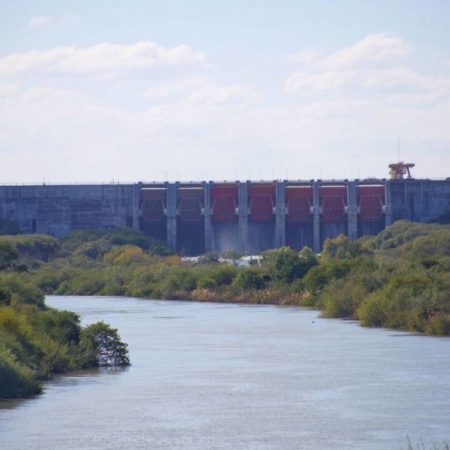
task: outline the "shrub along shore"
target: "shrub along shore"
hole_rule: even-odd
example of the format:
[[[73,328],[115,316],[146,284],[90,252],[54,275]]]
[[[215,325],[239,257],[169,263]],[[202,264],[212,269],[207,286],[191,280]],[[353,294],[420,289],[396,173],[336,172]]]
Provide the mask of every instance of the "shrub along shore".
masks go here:
[[[75,314],[47,308],[44,303],[44,294],[71,295],[107,295],[204,301],[307,306],[320,309],[324,316],[357,319],[364,326],[379,326],[435,335],[450,335],[450,225],[428,225],[399,221],[376,236],[364,238],[351,242],[344,236],[326,241],[321,255],[316,255],[307,247],[298,252],[286,247],[263,253],[260,264],[244,267],[235,264],[239,256],[231,252],[224,256],[227,262],[220,262],[217,255],[205,255],[197,261],[185,261],[169,252],[164,245],[132,230],[119,229],[106,232],[76,231],[60,240],[44,235],[0,235],[0,397],[28,396],[40,391],[40,381],[55,373],[98,365],[98,359],[101,325],[93,329],[82,329]],[[112,333],[118,340],[117,331],[108,328],[105,332]]]
[[[32,266],[49,263],[60,247],[57,241],[47,236],[23,236],[0,236],[0,399],[31,397],[42,392],[42,381],[49,379],[53,375],[75,370],[111,365],[122,366],[129,365],[127,345],[121,342],[118,331],[101,322],[85,327],[80,327],[80,319],[76,314],[47,307],[44,302],[44,294],[35,281]]]

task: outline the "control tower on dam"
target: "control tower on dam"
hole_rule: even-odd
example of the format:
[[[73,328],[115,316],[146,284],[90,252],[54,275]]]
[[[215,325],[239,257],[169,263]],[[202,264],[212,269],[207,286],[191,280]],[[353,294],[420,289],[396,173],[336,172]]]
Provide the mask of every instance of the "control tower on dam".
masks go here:
[[[308,246],[319,252],[325,240],[343,233],[352,239],[377,233],[396,220],[403,219],[420,222],[434,222],[450,216],[450,178],[439,180],[402,178],[398,179],[338,180],[305,180],[262,181],[137,183],[133,184],[0,186],[0,219],[16,223],[21,231],[27,233],[44,233],[60,237],[75,229],[88,229],[104,230],[119,227],[133,228],[164,242],[172,249],[181,255],[197,255],[209,252],[221,253],[227,250],[234,250],[248,254],[287,245],[297,249]]]

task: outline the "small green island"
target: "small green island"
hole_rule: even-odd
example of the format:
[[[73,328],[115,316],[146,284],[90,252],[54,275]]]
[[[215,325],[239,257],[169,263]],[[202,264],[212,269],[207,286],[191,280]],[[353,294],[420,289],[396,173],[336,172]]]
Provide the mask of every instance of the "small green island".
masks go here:
[[[322,254],[316,255],[308,248],[296,251],[288,247],[267,251],[243,266],[241,256],[233,251],[223,255],[208,254],[196,259],[182,258],[171,253],[164,245],[130,229],[118,229],[106,231],[74,231],[61,240],[45,235],[3,234],[0,238],[0,398],[29,397],[42,391],[42,382],[55,374],[81,369],[111,365],[126,366],[130,363],[126,344],[121,341],[118,331],[101,322],[82,328],[77,314],[46,307],[44,300],[45,294],[125,296],[158,299],[306,306],[321,310],[324,317],[359,319],[362,326],[385,327],[436,336],[450,336],[450,225],[422,224],[398,221],[375,236],[365,237],[352,241],[342,235],[325,242]]]

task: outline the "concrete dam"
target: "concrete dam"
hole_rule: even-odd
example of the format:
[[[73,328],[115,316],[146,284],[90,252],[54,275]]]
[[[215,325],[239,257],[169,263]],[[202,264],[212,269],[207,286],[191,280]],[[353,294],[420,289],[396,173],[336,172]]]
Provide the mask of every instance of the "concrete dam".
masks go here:
[[[297,249],[308,246],[319,252],[325,239],[344,234],[351,239],[377,233],[396,220],[403,219],[420,222],[434,222],[450,214],[450,178],[443,180],[415,179],[326,180],[292,181],[179,182],[83,185],[18,185],[0,186],[0,220],[14,221],[23,233],[42,233],[61,237],[73,230],[105,230],[117,227],[131,227],[164,242],[180,255],[197,255],[209,252],[221,253],[227,250],[234,250],[248,254],[287,245]]]

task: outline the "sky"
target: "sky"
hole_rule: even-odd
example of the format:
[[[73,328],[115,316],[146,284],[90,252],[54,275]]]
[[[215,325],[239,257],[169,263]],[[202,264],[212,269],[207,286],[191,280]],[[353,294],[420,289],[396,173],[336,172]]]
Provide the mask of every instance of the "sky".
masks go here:
[[[314,179],[388,177],[388,163],[403,160],[417,164],[412,173],[417,177],[442,178],[450,177],[450,0],[230,0],[224,1],[80,0],[0,0],[0,183],[118,182],[176,180]]]

